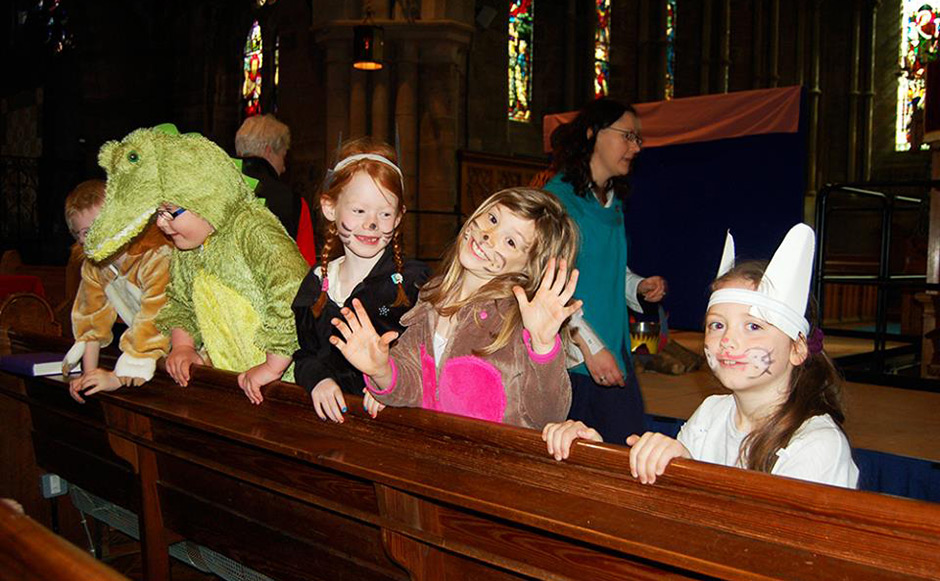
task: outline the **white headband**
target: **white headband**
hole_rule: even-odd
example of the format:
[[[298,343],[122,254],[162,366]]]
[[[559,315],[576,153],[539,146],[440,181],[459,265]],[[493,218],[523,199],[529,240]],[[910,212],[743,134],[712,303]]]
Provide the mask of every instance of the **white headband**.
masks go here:
[[[403,191],[404,189],[404,179],[400,168],[390,160],[383,156],[377,154],[365,153],[350,156],[338,162],[330,172],[330,177],[334,174],[352,163],[363,159],[367,159],[379,162],[389,166],[397,172],[400,178]]]
[[[809,294],[816,234],[805,224],[796,224],[788,233],[778,248],[763,275],[757,290],[737,289],[720,289],[712,293],[707,307],[722,303],[733,303],[750,305],[749,313],[772,324],[792,339],[797,340],[801,334],[805,337],[809,336],[810,325],[804,315]],[[718,274],[719,278],[734,267],[734,239],[728,231]]]
[[[809,336],[810,325],[803,315],[797,313],[785,303],[757,291],[735,288],[719,289],[711,294],[708,305],[709,310],[714,304],[729,303],[751,305],[750,314],[770,323],[779,329],[792,339],[796,341],[801,333],[805,337]]]

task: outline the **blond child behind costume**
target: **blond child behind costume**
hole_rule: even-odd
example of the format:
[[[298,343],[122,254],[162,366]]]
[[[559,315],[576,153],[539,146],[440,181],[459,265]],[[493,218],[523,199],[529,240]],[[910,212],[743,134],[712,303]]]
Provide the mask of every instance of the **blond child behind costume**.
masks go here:
[[[165,289],[169,279],[169,260],[171,248],[167,239],[155,228],[150,227],[130,243],[126,250],[102,263],[85,260],[81,270],[82,277],[72,311],[72,326],[76,342],[70,350],[63,364],[64,369],[71,369],[81,360],[84,373],[70,382],[70,393],[78,402],[83,402],[82,393],[88,395],[101,391],[112,391],[124,385],[140,385],[152,378],[157,360],[168,352],[169,340],[155,326],[154,319],[166,300]],[[65,209],[66,222],[79,244],[83,244],[88,230],[100,211],[105,197],[105,181],[89,180],[78,185],[66,198]],[[112,326],[118,316],[129,327],[120,340],[121,354],[113,372],[98,368],[99,349],[112,341]]]

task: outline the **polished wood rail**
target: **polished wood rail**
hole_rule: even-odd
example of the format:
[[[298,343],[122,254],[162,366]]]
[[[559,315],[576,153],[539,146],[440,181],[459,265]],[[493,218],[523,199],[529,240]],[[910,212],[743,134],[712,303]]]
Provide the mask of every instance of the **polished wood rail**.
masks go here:
[[[14,580],[85,581],[118,581],[128,579],[94,559],[91,555],[59,537],[26,515],[20,514],[0,501],[0,578]]]
[[[348,398],[350,410],[342,426],[318,420],[302,389],[282,382],[266,388],[264,404],[253,407],[236,387],[234,374],[199,367],[189,388],[178,388],[160,371],[149,385],[93,397],[83,406],[69,399],[64,383],[54,378],[27,378],[0,382],[0,395],[29,409],[35,461],[76,485],[139,514],[147,579],[168,578],[167,544],[184,537],[279,580],[322,579],[832,579],[930,579],[940,573],[940,505],[842,489],[690,461],[675,461],[654,486],[641,485],[629,476],[627,449],[615,445],[577,443],[570,460],[559,464],[547,456],[538,432],[413,409],[386,409],[375,420],[362,413],[360,399]],[[14,351],[66,349],[67,344],[56,338],[11,332]]]

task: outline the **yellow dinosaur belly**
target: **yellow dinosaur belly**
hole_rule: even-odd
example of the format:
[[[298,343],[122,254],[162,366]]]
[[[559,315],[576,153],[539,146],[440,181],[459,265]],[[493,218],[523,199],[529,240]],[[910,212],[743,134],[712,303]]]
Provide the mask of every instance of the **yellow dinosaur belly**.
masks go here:
[[[202,334],[204,345],[215,367],[232,371],[242,372],[265,361],[266,354],[254,344],[253,339],[261,324],[259,315],[248,300],[212,275],[201,272],[194,278],[192,299],[198,326]]]

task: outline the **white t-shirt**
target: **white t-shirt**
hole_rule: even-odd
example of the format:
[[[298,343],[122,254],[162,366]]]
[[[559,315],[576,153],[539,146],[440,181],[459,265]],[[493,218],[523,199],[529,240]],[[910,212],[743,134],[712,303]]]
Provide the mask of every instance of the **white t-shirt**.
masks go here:
[[[858,470],[852,458],[848,440],[829,414],[808,418],[792,437],[788,445],[777,452],[778,459],[772,470],[772,474],[849,488],[857,488]],[[740,467],[739,454],[741,444],[747,434],[739,431],[734,424],[736,405],[733,395],[717,395],[708,397],[682,427],[677,438],[689,451],[694,459],[706,462]]]

